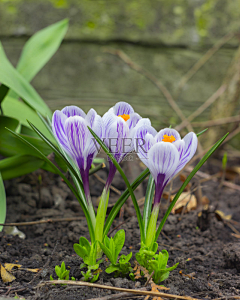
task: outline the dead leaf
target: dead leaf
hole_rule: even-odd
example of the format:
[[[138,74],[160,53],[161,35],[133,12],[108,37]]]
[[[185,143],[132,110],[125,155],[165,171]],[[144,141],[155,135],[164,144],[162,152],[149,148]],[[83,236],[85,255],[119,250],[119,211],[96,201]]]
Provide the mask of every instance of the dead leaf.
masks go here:
[[[187,178],[188,177],[184,174],[182,172],[179,176],[179,178],[181,182],[185,182],[185,181]],[[192,184],[190,183],[188,183],[184,190],[186,191],[190,191]]]
[[[6,263],[5,262],[4,266],[6,270],[10,272],[14,267],[19,268],[23,265],[16,264]]]
[[[175,205],[173,209],[172,208],[172,213],[176,214],[181,213],[184,208],[186,213],[190,211],[196,209],[197,205],[197,201],[196,196],[186,192],[183,192],[180,196]],[[175,195],[174,195],[172,196],[171,197],[171,201],[174,199]]]
[[[225,213],[219,210],[216,210],[215,212],[216,218],[220,221],[226,220],[225,221],[231,220],[231,215],[225,215]]]
[[[202,206],[203,205],[208,205],[210,202],[208,198],[209,197],[203,196],[201,199]]]
[[[10,273],[4,268],[2,264],[0,264],[1,268],[0,271],[1,269],[1,276],[2,280],[4,283],[8,283],[13,281],[17,278],[15,276]]]

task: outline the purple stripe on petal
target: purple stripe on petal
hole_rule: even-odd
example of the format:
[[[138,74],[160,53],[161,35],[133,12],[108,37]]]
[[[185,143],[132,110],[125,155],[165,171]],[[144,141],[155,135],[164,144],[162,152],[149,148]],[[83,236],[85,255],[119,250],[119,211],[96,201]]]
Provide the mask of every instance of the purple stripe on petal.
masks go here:
[[[151,147],[151,148],[148,153],[148,166],[150,171],[156,182],[159,174],[163,174],[165,175],[165,179],[163,180],[167,181],[172,175],[175,171],[179,163],[179,154],[175,146],[170,143],[160,142],[155,144]]]
[[[87,127],[85,120],[81,117],[77,116],[75,116],[67,119],[65,123],[65,130],[69,143],[71,149],[80,169],[82,169],[80,168],[86,169],[86,162],[87,156],[85,152],[84,152],[87,140],[90,135],[90,133]]]
[[[65,133],[65,128],[64,128],[67,117],[60,111],[58,110],[54,112],[52,119],[52,128],[54,135],[62,149],[66,152],[71,155],[72,152],[68,142],[68,140]]]
[[[131,105],[125,102],[118,102],[118,104],[117,102],[113,108],[114,110],[114,114],[118,116],[121,115],[126,114],[130,115],[130,114],[134,113],[134,110]]]
[[[76,116],[80,116],[84,118],[86,117],[86,115],[84,111],[78,107],[76,106],[66,106],[66,107],[62,109],[62,113],[66,115],[68,117]]]
[[[183,140],[185,144],[184,148],[183,153],[179,162],[179,164],[173,176],[179,172],[191,159],[195,153],[197,149],[198,141],[196,134],[192,132],[189,132],[183,139]]]

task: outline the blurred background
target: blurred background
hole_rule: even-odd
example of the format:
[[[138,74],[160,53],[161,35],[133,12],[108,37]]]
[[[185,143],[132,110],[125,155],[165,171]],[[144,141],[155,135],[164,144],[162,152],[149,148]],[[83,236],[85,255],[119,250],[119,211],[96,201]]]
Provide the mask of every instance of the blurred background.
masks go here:
[[[212,136],[208,135],[204,142],[212,144],[219,135],[229,130],[236,131],[231,145],[237,148],[239,144],[238,127],[239,129],[240,59],[239,43],[240,39],[240,0],[86,0],[0,0],[0,38],[9,59],[15,67],[22,48],[30,36],[41,29],[65,18],[69,19],[70,25],[64,40],[58,51],[33,80],[32,84],[52,110],[59,109],[67,105],[78,105],[86,111],[93,106],[101,115],[118,101],[128,101],[142,117],[149,117],[158,130],[161,126],[177,125],[203,105],[202,110],[196,114],[192,125],[196,132],[210,125],[201,122],[211,120],[222,120],[216,134],[216,126]],[[234,122],[228,123],[227,118],[235,116]]]

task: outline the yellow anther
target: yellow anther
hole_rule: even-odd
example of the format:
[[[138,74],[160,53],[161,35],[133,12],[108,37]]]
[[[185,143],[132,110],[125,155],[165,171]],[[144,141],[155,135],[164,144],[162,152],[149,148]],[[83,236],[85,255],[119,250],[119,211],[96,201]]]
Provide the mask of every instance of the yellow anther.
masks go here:
[[[130,119],[130,115],[126,114],[122,114],[124,115],[118,115],[118,117],[120,117],[124,119],[124,121],[128,121],[126,120]]]
[[[163,135],[163,137],[162,141],[165,142],[170,142],[171,143],[175,141],[176,139],[173,135],[169,136],[167,135]]]

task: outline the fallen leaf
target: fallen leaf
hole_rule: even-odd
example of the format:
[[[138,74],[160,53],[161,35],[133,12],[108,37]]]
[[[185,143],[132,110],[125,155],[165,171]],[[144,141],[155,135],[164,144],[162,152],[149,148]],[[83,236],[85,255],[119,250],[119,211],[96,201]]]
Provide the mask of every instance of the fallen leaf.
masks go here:
[[[203,196],[201,199],[202,206],[203,205],[208,205],[210,202],[208,198],[209,197]]]
[[[184,183],[186,181],[187,177],[186,175],[181,173],[179,176],[180,181]],[[184,190],[186,191],[190,191],[192,184],[190,183],[188,183]]]
[[[19,268],[23,265],[17,264],[5,263],[4,266],[6,270],[10,272],[14,267]]]
[[[172,210],[172,213],[175,214],[181,213],[183,210],[184,209],[186,213],[192,210],[196,209],[197,205],[197,200],[195,196],[195,195],[190,194],[186,192],[183,192],[180,196]],[[174,199],[175,195],[174,195],[172,196],[171,197],[171,201]]]
[[[1,276],[2,280],[4,283],[8,283],[13,281],[17,278],[15,276],[10,273],[4,268],[2,264],[0,264],[1,268],[0,271],[1,269]]]
[[[227,215],[223,212],[219,210],[215,210],[215,214],[218,220],[220,221],[227,220],[225,221],[231,220],[231,215]]]

